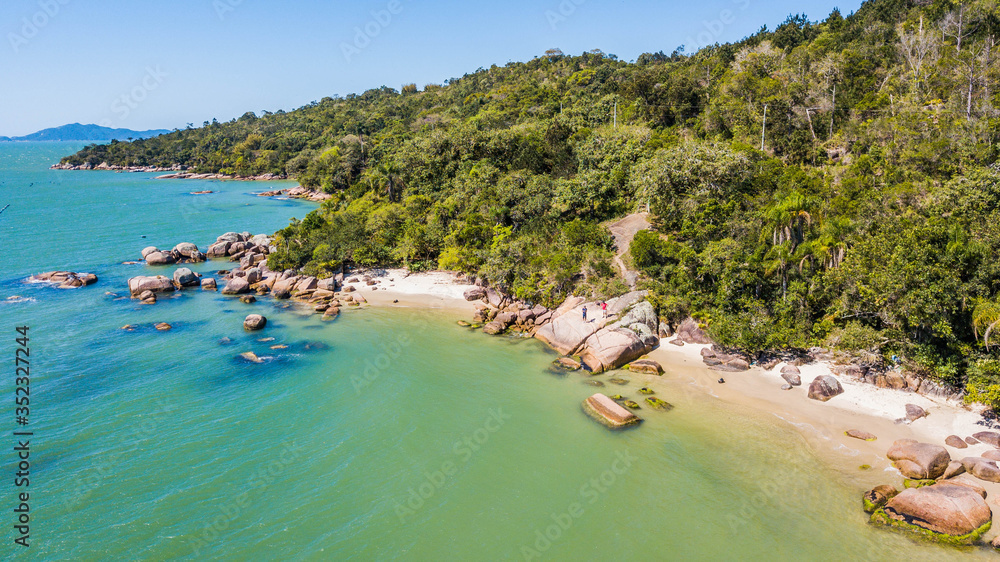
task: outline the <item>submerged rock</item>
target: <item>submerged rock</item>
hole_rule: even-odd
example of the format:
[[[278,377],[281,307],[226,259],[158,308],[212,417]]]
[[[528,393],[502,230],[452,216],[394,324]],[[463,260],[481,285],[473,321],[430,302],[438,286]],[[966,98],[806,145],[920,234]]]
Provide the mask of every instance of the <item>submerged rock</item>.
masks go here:
[[[556,366],[566,370],[575,371],[582,369],[582,365],[574,359],[569,357],[561,357],[552,362]]]
[[[673,409],[673,405],[667,402],[655,397],[648,397],[645,401],[654,409],[661,411],[669,411]]]
[[[609,428],[616,429],[636,424],[642,421],[639,417],[624,408],[605,395],[597,393],[583,401],[583,408],[586,413],[593,418]]]
[[[863,508],[866,513],[872,513],[877,509],[881,508],[892,498],[899,494],[898,490],[894,487],[889,485],[880,485],[867,492],[862,496]]]
[[[662,375],[664,371],[661,365],[656,361],[649,359],[638,359],[629,364],[629,371],[638,373],[654,375]]]
[[[94,284],[99,280],[95,274],[87,273],[80,273],[65,271],[54,271],[39,274],[32,276],[30,280],[37,281],[45,281],[58,284],[56,288],[63,289],[76,289]]]
[[[239,355],[239,357],[249,362],[256,363],[263,363],[263,360],[257,356],[254,352],[244,352]]]

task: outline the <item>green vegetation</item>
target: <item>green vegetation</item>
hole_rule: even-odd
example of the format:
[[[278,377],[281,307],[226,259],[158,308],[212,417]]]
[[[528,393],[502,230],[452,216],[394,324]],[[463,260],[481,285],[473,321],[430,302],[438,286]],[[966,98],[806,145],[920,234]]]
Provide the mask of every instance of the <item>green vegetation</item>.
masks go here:
[[[185,165],[195,171],[249,175],[281,172],[334,195],[321,208],[279,232],[271,268],[303,267],[310,273],[330,272],[345,264],[448,268],[478,275],[523,299],[551,305],[574,293],[602,298],[627,290],[613,268],[613,244],[602,224],[648,207],[656,231],[637,234],[628,259],[640,270],[661,316],[673,322],[694,314],[720,343],[750,351],[819,345],[846,350],[875,362],[897,355],[908,370],[969,389],[971,397],[1000,407],[997,329],[1000,317],[1000,168],[997,164],[1000,8],[989,2],[871,0],[847,18],[836,11],[820,22],[794,15],[772,31],[691,53],[645,54],[632,64],[597,51],[569,57],[555,49],[532,61],[482,69],[439,86],[383,88],[341,98],[327,98],[294,111],[243,117],[145,140],[89,147],[63,161],[74,164]]]

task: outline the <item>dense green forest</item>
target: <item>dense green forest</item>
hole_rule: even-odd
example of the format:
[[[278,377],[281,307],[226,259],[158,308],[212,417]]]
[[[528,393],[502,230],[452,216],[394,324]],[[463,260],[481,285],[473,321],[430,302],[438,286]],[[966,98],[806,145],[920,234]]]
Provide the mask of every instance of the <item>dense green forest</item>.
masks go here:
[[[846,18],[836,10],[818,22],[799,14],[739,42],[685,52],[645,54],[630,63],[596,50],[573,57],[554,49],[531,61],[481,69],[440,86],[383,88],[341,98],[326,98],[294,111],[246,115],[227,123],[214,122],[146,140],[91,146],[63,161],[71,164],[184,165],[197,171],[247,175],[281,172],[334,195],[321,208],[280,231],[272,268],[302,267],[316,274],[345,264],[438,267],[474,273],[526,300],[553,304],[572,293],[602,297],[627,290],[612,264],[613,244],[604,224],[633,212],[650,209],[656,230],[638,235],[630,256],[663,317],[675,321],[692,314],[706,323],[719,343],[751,351],[820,345],[851,351],[873,362],[897,355],[909,370],[969,389],[972,398],[1000,406],[1000,259],[1000,167],[997,162],[1000,91],[1000,7],[993,1],[871,0]]]

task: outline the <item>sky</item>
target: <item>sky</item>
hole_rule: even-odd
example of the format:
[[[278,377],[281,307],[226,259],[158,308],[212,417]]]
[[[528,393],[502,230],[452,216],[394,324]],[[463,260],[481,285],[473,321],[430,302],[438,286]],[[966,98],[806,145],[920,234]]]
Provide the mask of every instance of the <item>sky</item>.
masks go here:
[[[224,122],[248,112],[291,110],[328,96],[345,95],[383,86],[400,89],[403,84],[436,84],[496,64],[529,60],[554,47],[574,55],[597,48],[631,62],[644,52],[671,51],[684,44],[688,52],[706,44],[739,40],[766,25],[772,30],[791,13],[803,13],[813,20],[823,20],[836,5],[845,16],[859,9],[861,0],[703,0],[699,1],[515,0],[483,3],[421,0],[285,1],[247,0],[1,0],[0,11],[0,136],[21,136],[46,128],[76,122],[139,130],[183,128],[216,118]]]

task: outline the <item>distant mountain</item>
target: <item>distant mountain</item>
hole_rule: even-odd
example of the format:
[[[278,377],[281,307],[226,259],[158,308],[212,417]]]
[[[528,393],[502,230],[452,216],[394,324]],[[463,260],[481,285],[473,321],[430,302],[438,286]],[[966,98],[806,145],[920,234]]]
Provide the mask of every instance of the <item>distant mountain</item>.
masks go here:
[[[46,129],[26,136],[16,137],[0,137],[0,141],[103,141],[135,139],[154,137],[171,131],[162,129],[158,130],[138,131],[126,129],[116,129],[94,125],[82,125],[77,123]]]

